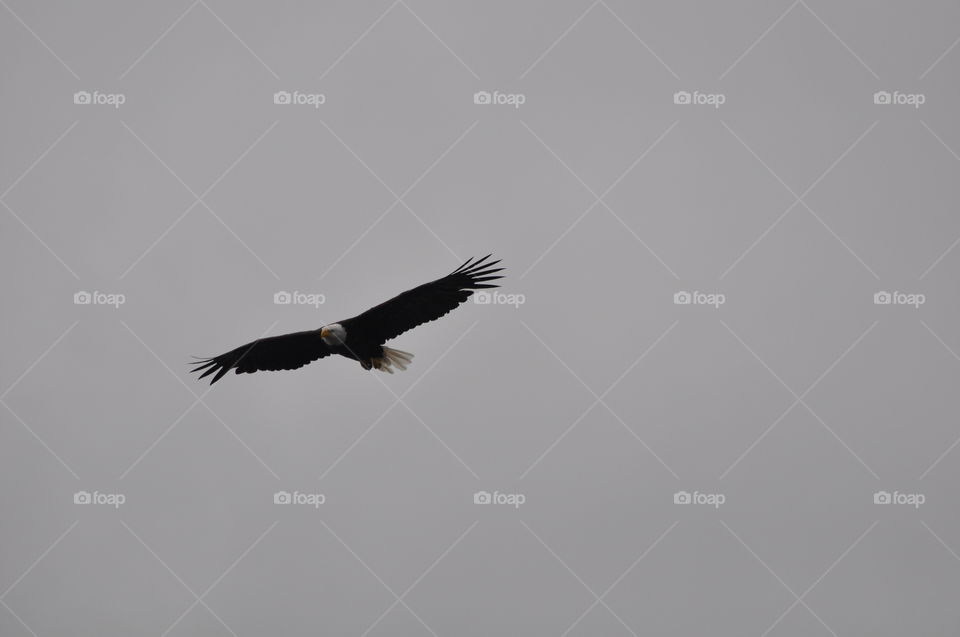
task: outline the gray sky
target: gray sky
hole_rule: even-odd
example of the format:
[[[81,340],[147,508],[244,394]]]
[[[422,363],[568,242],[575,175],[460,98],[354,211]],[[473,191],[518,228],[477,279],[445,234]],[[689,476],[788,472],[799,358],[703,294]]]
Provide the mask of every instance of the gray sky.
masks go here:
[[[848,4],[817,1],[724,3],[526,2],[231,3],[219,0],[134,4],[0,1],[0,278],[4,332],[0,387],[0,635],[496,635],[956,635],[960,565],[958,382],[960,378],[960,219],[959,6],[952,2]],[[189,355],[216,355],[260,336],[312,328],[349,316],[490,251],[508,267],[500,294],[401,336],[390,344],[417,355],[410,370],[393,376],[365,372],[352,360],[326,359],[296,372],[227,376],[211,389],[188,374]]]

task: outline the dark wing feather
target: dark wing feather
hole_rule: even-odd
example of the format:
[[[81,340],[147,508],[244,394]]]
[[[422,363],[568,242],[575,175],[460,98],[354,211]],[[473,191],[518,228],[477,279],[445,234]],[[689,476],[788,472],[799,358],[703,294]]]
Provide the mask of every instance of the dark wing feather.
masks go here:
[[[495,274],[504,268],[493,268],[500,260],[487,262],[491,254],[481,259],[471,259],[447,276],[409,290],[353,318],[341,322],[348,335],[357,334],[376,343],[382,343],[424,323],[435,320],[445,315],[469,298],[474,290],[499,287],[489,282],[503,277]]]
[[[236,369],[236,373],[252,373],[258,371],[271,371],[296,369],[332,353],[325,343],[321,339],[319,330],[310,330],[259,339],[218,356],[197,361],[192,372],[206,371],[199,378],[215,373],[210,385],[217,381],[231,369]]]

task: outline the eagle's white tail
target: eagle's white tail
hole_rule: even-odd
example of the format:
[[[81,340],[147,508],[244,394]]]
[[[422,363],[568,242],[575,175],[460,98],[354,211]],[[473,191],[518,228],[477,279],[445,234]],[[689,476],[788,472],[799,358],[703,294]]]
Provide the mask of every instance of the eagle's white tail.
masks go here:
[[[383,357],[378,359],[373,359],[374,367],[375,368],[392,374],[394,366],[401,370],[406,370],[408,365],[411,363],[413,356],[411,353],[383,346]]]

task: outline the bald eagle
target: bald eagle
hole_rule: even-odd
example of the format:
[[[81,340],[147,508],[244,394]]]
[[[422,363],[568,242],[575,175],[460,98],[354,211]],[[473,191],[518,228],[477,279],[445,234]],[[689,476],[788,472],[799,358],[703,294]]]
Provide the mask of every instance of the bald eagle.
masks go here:
[[[199,378],[214,374],[211,385],[233,368],[237,374],[261,371],[292,370],[329,355],[336,354],[359,361],[364,370],[376,369],[393,374],[393,367],[404,370],[413,358],[413,354],[384,346],[384,342],[422,324],[442,317],[472,296],[474,290],[499,287],[489,281],[503,278],[495,274],[504,268],[494,268],[500,261],[488,261],[491,255],[478,259],[470,259],[446,276],[411,289],[352,318],[325,325],[317,329],[258,339],[221,355],[195,361],[193,372],[203,371]]]

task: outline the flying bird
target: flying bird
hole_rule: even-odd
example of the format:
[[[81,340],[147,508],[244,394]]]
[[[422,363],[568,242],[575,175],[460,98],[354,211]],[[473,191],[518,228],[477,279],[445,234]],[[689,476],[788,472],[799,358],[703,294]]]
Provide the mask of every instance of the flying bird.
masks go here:
[[[192,372],[203,372],[199,378],[214,374],[211,386],[233,368],[237,374],[261,371],[294,370],[319,359],[336,354],[358,361],[365,370],[375,369],[393,374],[394,367],[404,371],[414,356],[410,353],[385,346],[385,342],[413,328],[444,316],[472,296],[474,290],[499,287],[491,281],[503,278],[496,274],[505,268],[494,268],[500,261],[488,261],[491,255],[478,259],[470,259],[446,276],[411,289],[352,318],[325,325],[317,329],[258,339],[221,355],[196,361]]]

